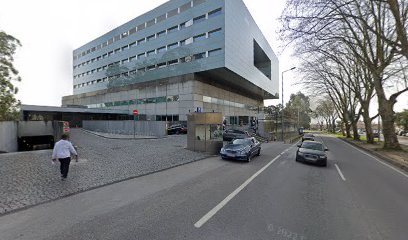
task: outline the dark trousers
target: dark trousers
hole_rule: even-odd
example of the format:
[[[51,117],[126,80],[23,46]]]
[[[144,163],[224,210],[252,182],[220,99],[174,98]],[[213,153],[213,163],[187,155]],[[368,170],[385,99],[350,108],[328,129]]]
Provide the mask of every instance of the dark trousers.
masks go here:
[[[66,178],[68,174],[69,168],[70,163],[71,159],[70,157],[66,158],[60,159],[59,160],[61,164],[60,165],[60,170],[62,177]]]

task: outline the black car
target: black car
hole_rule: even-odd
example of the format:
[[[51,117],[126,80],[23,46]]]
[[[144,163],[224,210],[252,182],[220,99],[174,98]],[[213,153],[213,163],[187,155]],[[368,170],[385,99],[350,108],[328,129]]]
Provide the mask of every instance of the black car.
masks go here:
[[[227,129],[223,134],[223,141],[232,141],[234,139],[241,139],[250,137],[249,133],[246,131],[239,130],[235,129]]]
[[[236,139],[222,148],[220,154],[223,160],[224,159],[233,159],[240,160],[251,161],[252,157],[256,155],[259,156],[261,151],[261,143],[259,142],[254,138],[246,138],[242,139]]]
[[[315,136],[312,134],[304,134],[302,138],[302,142],[305,141],[315,141]]]
[[[321,142],[311,141],[305,141],[303,142],[298,144],[298,149],[296,153],[296,161],[307,162],[313,163],[322,166],[327,166],[327,158],[326,151],[329,151],[328,150]]]
[[[180,124],[178,124],[170,126],[167,130],[167,134],[169,135],[174,134],[187,134],[187,127],[184,126]]]

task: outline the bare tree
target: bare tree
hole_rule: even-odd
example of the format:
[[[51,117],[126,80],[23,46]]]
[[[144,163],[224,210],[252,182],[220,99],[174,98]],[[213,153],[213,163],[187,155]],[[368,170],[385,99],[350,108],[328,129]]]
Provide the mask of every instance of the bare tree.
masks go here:
[[[295,45],[297,54],[301,56],[312,54],[322,49],[333,50],[327,46],[342,46],[332,54],[349,53],[354,63],[358,63],[359,69],[354,69],[351,74],[347,71],[337,71],[336,75],[341,77],[340,81],[349,81],[345,88],[357,90],[350,80],[355,80],[359,82],[363,77],[366,82],[367,86],[374,88],[378,99],[380,114],[383,121],[384,143],[384,148],[400,149],[394,126],[395,119],[393,108],[399,95],[408,91],[406,73],[407,59],[401,59],[405,48],[406,32],[407,2],[376,0],[327,0],[323,1],[301,0],[289,0],[286,8],[282,15],[282,38]],[[372,96],[366,96],[362,100],[356,90],[354,95],[360,100],[364,110],[346,113],[342,112],[342,118],[347,126],[348,121],[355,127],[355,117],[362,113],[365,114],[365,122],[369,122],[367,114],[367,101]],[[387,94],[386,88],[392,82],[399,86]],[[349,106],[355,105],[350,97]],[[355,110],[355,107],[350,107],[350,110]],[[342,99],[333,99],[334,102]],[[343,60],[339,62],[350,62]],[[350,119],[344,120],[347,116]],[[336,104],[345,105],[338,102]]]

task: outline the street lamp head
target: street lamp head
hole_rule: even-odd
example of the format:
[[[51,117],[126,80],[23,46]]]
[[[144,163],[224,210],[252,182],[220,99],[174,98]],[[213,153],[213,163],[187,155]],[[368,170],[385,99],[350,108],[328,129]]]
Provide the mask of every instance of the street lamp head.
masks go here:
[[[293,67],[289,70],[293,70],[297,68],[296,67]]]

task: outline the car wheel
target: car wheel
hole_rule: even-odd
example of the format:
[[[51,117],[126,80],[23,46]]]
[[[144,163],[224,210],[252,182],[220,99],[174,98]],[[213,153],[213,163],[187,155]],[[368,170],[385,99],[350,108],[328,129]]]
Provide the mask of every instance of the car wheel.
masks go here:
[[[247,158],[247,162],[250,162],[251,160],[251,154],[248,154]]]
[[[323,167],[327,167],[327,161],[326,161],[320,165]]]
[[[259,156],[260,156],[261,150],[262,149],[259,149],[256,155]]]

